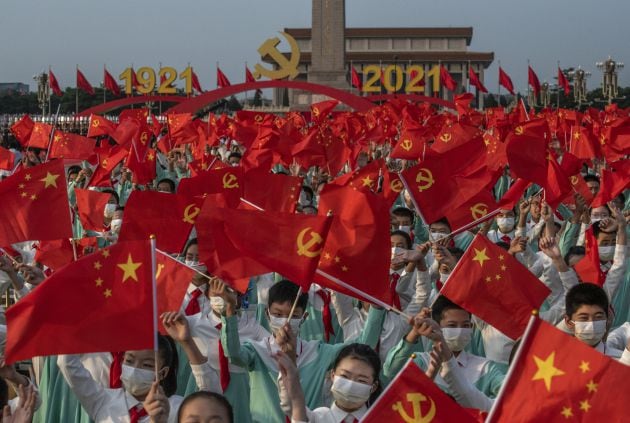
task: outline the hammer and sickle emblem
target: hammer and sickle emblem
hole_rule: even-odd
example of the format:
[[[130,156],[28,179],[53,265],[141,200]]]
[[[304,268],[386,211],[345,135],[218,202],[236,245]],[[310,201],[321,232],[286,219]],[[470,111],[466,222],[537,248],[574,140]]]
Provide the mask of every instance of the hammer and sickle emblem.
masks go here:
[[[101,122],[97,119],[94,119],[92,122],[92,127],[96,127],[95,128],[99,127],[100,123]]]
[[[440,136],[440,140],[445,143],[447,143],[451,141],[452,137],[453,136],[449,133],[444,133]]]
[[[515,129],[515,134],[517,135],[521,135],[525,132],[524,131],[523,127],[519,125]]]
[[[183,220],[186,223],[193,224],[195,223],[195,219],[200,212],[200,208],[198,207],[193,203],[188,205],[187,205],[184,211],[184,215]]]
[[[418,173],[416,177],[416,181],[418,184],[418,188],[420,192],[429,189],[433,185],[435,181],[433,178],[432,172],[426,168],[421,168]]]
[[[317,117],[320,115],[320,111],[318,107],[313,107],[313,114],[316,118]]]
[[[311,227],[307,227],[300,232],[297,237],[298,255],[307,257],[312,258],[319,256],[322,251],[322,247],[314,251],[312,249],[322,244],[324,240],[319,233],[311,230]],[[305,244],[304,239],[307,232],[310,232],[311,237]]]
[[[156,278],[156,279],[159,278],[160,275],[162,270],[165,266],[164,264],[160,263],[158,265],[157,263]]]
[[[259,79],[264,76],[270,79],[280,79],[288,77],[293,80],[299,74],[298,67],[300,57],[300,53],[298,45],[295,39],[290,35],[284,32],[279,32],[287,41],[291,48],[291,57],[288,59],[276,48],[280,41],[278,37],[269,38],[257,49],[262,58],[269,56],[275,61],[279,68],[276,70],[266,68],[256,63],[253,74],[254,78]]]
[[[256,114],[254,118],[255,122],[260,123],[263,121],[263,116],[259,114]]]
[[[402,191],[403,187],[403,184],[401,180],[397,179],[393,180],[392,180],[390,184],[390,188],[393,189],[391,190],[398,193]]]
[[[225,173],[222,179],[224,189],[234,189],[239,187],[238,180],[237,176],[231,173]]]
[[[577,184],[579,180],[577,176],[578,175],[573,175],[575,176],[571,176],[570,180],[572,185],[577,185]]]
[[[601,145],[605,145],[606,143],[606,136],[603,134],[601,134],[600,139],[600,143]]]
[[[401,144],[401,148],[402,148],[408,152],[410,151],[413,145],[412,141],[408,139],[404,139]]]
[[[429,397],[427,397],[420,393],[408,393],[406,396],[407,401],[412,404],[412,416],[408,415],[401,401],[398,401],[392,405],[392,409],[397,412],[406,423],[429,423],[434,419],[436,412],[436,407],[434,401]],[[421,408],[421,403],[428,400],[430,403],[430,407],[426,415],[423,414]]]
[[[140,139],[142,144],[145,146],[148,140],[148,133],[146,132],[142,132]]]
[[[470,208],[473,219],[478,219],[484,216],[488,213],[488,206],[484,203],[477,203]]]

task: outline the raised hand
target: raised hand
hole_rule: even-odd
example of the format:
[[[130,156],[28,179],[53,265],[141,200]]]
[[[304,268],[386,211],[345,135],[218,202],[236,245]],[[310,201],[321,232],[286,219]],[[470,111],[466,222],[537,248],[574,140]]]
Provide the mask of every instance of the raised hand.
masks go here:
[[[143,404],[145,410],[150,418],[150,423],[167,423],[170,411],[170,403],[158,381],[154,381]]]
[[[189,325],[187,320],[181,313],[177,312],[165,312],[160,316],[162,320],[163,325],[169,336],[170,336],[176,341],[182,343],[191,340],[191,335]]]

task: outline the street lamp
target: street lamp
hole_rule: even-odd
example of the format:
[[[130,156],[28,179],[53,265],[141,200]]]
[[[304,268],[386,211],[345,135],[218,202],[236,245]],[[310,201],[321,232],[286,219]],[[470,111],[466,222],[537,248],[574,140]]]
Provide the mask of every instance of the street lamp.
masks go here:
[[[578,105],[578,109],[583,103],[587,103],[586,91],[586,79],[591,76],[591,73],[582,69],[580,65],[576,70],[568,72],[568,74],[571,79],[573,83],[573,90],[574,100]]]
[[[48,82],[48,74],[43,72],[43,73],[34,76],[33,78],[37,83],[37,94],[38,102],[39,106],[42,111],[42,116],[46,116],[46,107],[49,101],[50,97],[50,90]]]
[[[616,62],[610,57],[604,62],[597,62],[596,65],[603,73],[602,90],[604,98],[611,104],[613,100],[618,99],[618,75],[617,71],[623,68],[624,64],[621,62]]]

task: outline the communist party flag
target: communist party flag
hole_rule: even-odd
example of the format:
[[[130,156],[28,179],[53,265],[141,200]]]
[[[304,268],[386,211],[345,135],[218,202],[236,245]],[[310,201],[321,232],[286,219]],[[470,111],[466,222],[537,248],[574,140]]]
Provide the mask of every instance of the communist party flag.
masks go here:
[[[60,158],[86,160],[93,156],[96,146],[96,142],[89,138],[76,134],[55,130],[50,151],[50,158]]]
[[[184,299],[188,287],[195,273],[195,271],[160,250],[156,250],[156,287],[157,295],[158,315],[165,312],[179,310]],[[166,334],[161,323],[159,322],[159,331]]]
[[[446,88],[451,91],[455,90],[457,86],[457,82],[456,82],[448,71],[444,66],[445,65],[440,65],[440,83]]]
[[[88,128],[87,137],[95,137],[103,135],[110,135],[116,131],[117,124],[99,115],[91,114],[89,120],[89,124]]]
[[[511,171],[519,177],[542,186],[546,184],[548,168],[548,144],[550,137],[547,121],[543,119],[537,119],[516,126],[512,132],[506,138],[506,153]]]
[[[532,66],[528,66],[528,82],[530,86],[531,86],[533,90],[535,95],[538,96],[541,90],[541,85],[538,77],[534,71],[531,67]]]
[[[488,93],[487,89],[480,80],[478,76],[473,70],[471,66],[469,66],[469,80],[471,85],[475,86],[477,90],[484,93]]]
[[[82,90],[88,94],[90,95],[94,95],[95,94],[94,89],[87,79],[79,69],[77,67],[76,84],[77,88]]]
[[[371,191],[376,193],[378,189],[379,176],[383,171],[385,165],[383,159],[377,159],[372,161],[363,167],[350,172],[336,178],[330,182],[330,185],[345,186],[351,187],[355,190],[367,192]]]
[[[440,293],[465,309],[493,326],[512,339],[518,339],[523,333],[532,310],[537,310],[551,291],[524,266],[500,247],[488,240],[485,236],[478,234],[460,260],[445,284]]]
[[[500,67],[499,68],[499,84],[505,88],[506,88],[508,92],[512,95],[515,95],[514,88],[512,81],[508,74]]]
[[[110,91],[111,92],[116,96],[120,96],[120,87],[119,87],[117,82],[112,75],[108,72],[106,68],[104,68],[104,73],[103,84],[105,89]]]
[[[57,79],[50,68],[49,69],[49,86],[53,93],[58,96],[62,96],[63,95],[62,90],[61,90]]]
[[[325,120],[334,109],[340,102],[336,100],[328,100],[317,103],[311,105],[311,118],[313,122],[318,124]]]
[[[79,218],[84,229],[98,231],[102,231],[104,226],[104,212],[105,206],[111,197],[111,193],[106,193],[93,190],[75,188],[76,204]],[[131,192],[135,193],[136,191]]]
[[[97,155],[99,162],[87,186],[111,186],[110,176],[113,169],[123,160],[127,157],[129,151],[121,146],[116,146],[112,148],[103,148],[97,149]]]
[[[207,264],[209,272],[224,279],[229,283],[246,277],[273,271],[302,286],[306,292],[311,283],[330,228],[332,218],[313,215],[291,214],[287,213],[219,208],[206,203],[197,219],[195,226],[198,232],[200,261]]]
[[[589,227],[585,232],[584,244],[585,250],[585,256],[580,261],[575,264],[574,269],[581,281],[595,284],[601,287],[604,285],[606,278],[606,274],[601,269],[597,240],[593,232],[593,228]]]
[[[24,168],[0,182],[0,195],[2,202],[0,209],[0,245],[7,245],[18,242],[30,240],[50,240],[72,237],[71,222],[63,160],[55,160],[30,168]]]
[[[226,76],[217,65],[217,73],[216,77],[217,81],[217,87],[220,88],[224,88],[232,85]]]
[[[569,82],[564,73],[559,67],[558,69],[558,85],[563,89],[565,96],[568,96],[570,92],[570,86]]]
[[[190,197],[182,194],[172,194],[153,191],[142,191],[134,190],[127,201],[124,214],[119,240],[123,241],[130,240],[147,239],[151,233],[155,235],[158,248],[169,253],[181,253],[203,204],[203,199]]]
[[[222,169],[202,171],[198,172],[197,176],[190,178],[183,178],[178,186],[178,193],[191,197],[201,196],[213,194],[218,194],[222,201],[221,205],[233,208],[239,207],[240,199],[243,195],[244,185],[243,169],[239,167],[230,167]]]
[[[5,356],[8,363],[37,356],[148,349],[153,347],[155,329],[153,323],[151,245],[149,240],[129,242],[118,242],[110,247],[82,258],[58,270],[32,292],[7,310],[7,340]]]
[[[4,148],[0,147],[0,169],[3,170],[13,170],[13,168],[15,164],[15,155],[11,151]]]
[[[509,378],[504,381],[504,391],[495,403],[487,421],[492,423],[499,422],[560,422],[567,421],[590,422],[617,422],[628,421],[627,405],[623,399],[630,388],[630,368],[556,328],[540,319],[532,316],[533,320],[521,345],[512,366]]]
[[[253,169],[245,173],[244,178],[244,198],[264,210],[291,213],[295,212],[302,186],[303,178],[281,174],[275,174]]]
[[[490,212],[495,210],[499,207],[492,194],[488,189],[480,192],[461,206],[448,211],[445,215],[450,225],[453,230],[460,228],[472,222],[482,218]]]
[[[387,422],[394,423],[417,422],[446,423],[456,422],[461,423],[472,423],[477,422],[470,414],[446,394],[430,379],[423,372],[411,358],[403,368],[380,395],[374,404],[372,404],[367,413],[361,420],[362,423],[378,423]]]
[[[25,146],[29,139],[30,139],[31,133],[35,124],[28,114],[26,114],[12,125],[10,128],[10,130],[15,137],[22,146]]]

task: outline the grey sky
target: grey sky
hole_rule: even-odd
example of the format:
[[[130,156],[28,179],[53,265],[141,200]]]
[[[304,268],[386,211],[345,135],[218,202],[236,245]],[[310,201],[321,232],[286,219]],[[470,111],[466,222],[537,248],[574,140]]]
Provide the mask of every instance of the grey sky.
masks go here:
[[[233,83],[244,81],[244,62],[248,62],[251,68],[258,60],[256,49],[261,42],[285,27],[310,27],[311,0],[196,0],[3,0],[0,9],[0,82],[30,82],[33,75],[51,66],[63,87],[75,85],[74,69],[77,63],[93,85],[101,83],[103,63],[115,77],[128,65],[158,67],[159,62],[182,71],[190,61],[199,77],[205,90],[215,87],[215,64],[218,60],[222,69]],[[630,12],[630,0],[375,0],[346,0],[346,26],[473,26],[474,34],[470,50],[495,52],[495,62],[486,74],[486,84],[491,91],[496,91],[497,59],[511,76],[517,89],[525,90],[528,58],[542,81],[553,81],[558,59],[564,67],[581,65],[594,74],[588,82],[589,90],[599,85],[601,76],[594,63],[611,55],[622,62],[630,62],[630,27],[627,23]],[[621,85],[630,85],[630,66],[620,72]]]

